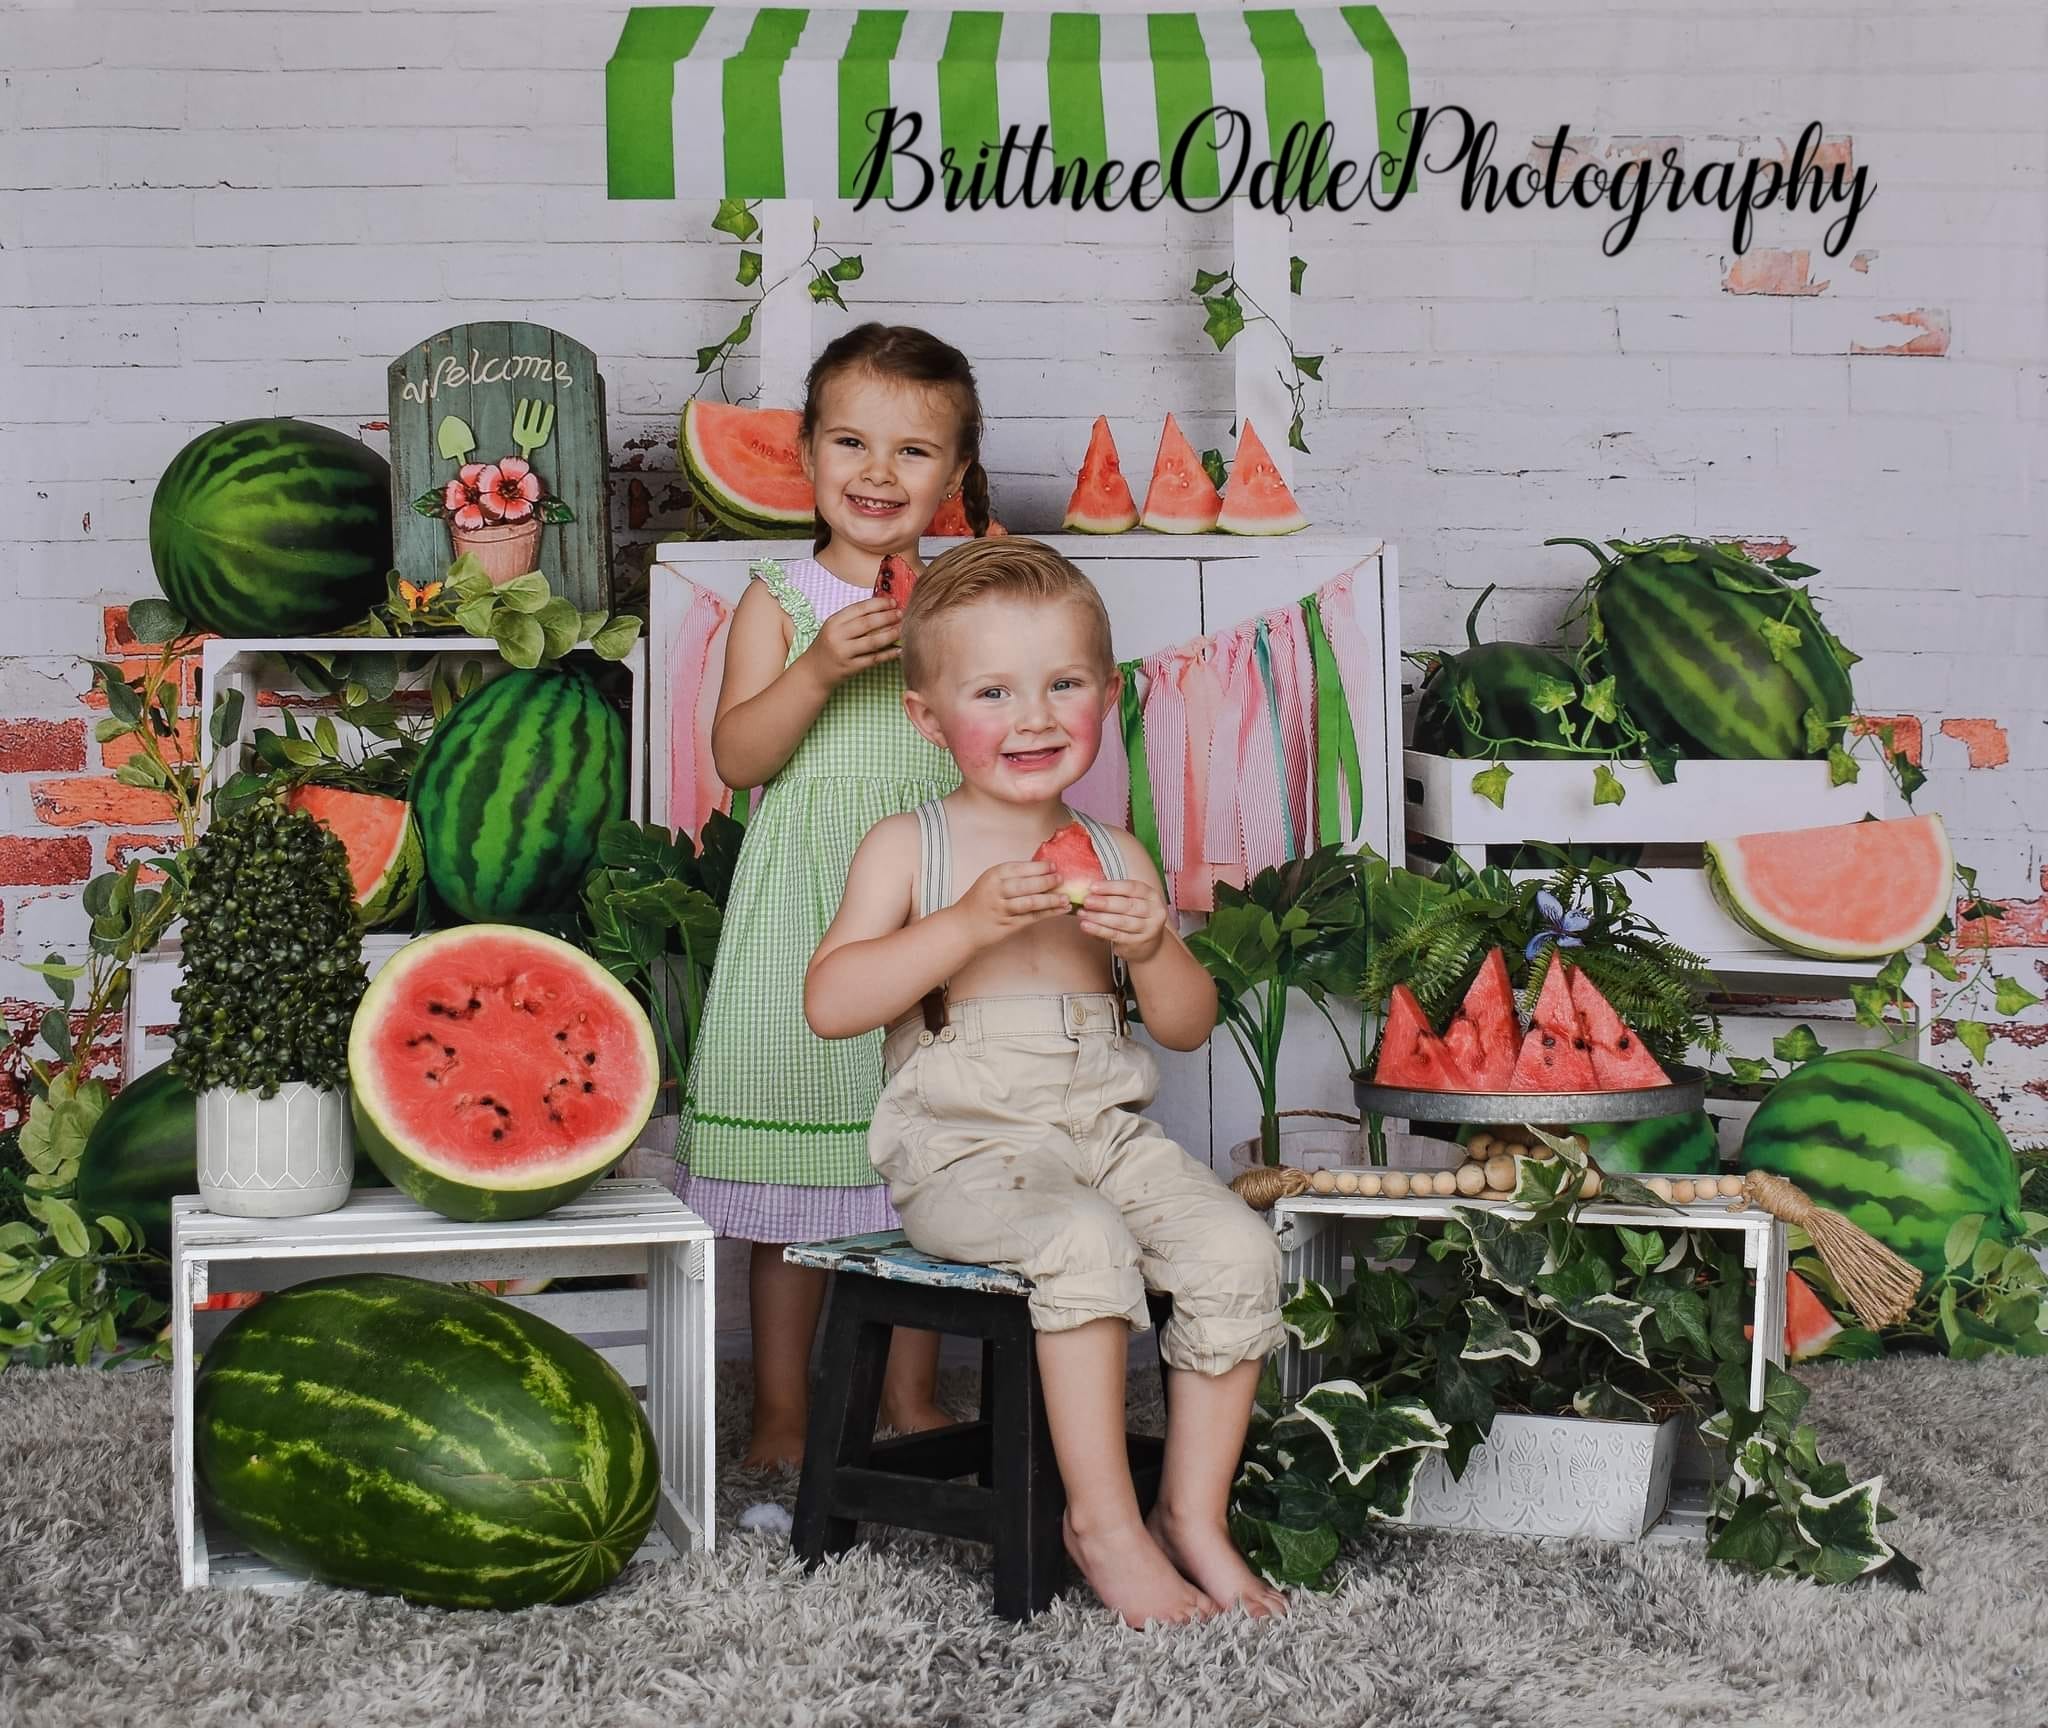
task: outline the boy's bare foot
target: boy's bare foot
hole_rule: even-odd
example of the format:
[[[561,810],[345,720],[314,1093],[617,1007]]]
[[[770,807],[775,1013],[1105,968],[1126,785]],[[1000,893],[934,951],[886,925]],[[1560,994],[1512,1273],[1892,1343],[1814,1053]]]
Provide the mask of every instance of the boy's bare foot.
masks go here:
[[[1070,1512],[1063,1517],[1063,1535],[1068,1554],[1100,1599],[1132,1626],[1141,1628],[1150,1622],[1182,1623],[1210,1618],[1219,1611],[1215,1601],[1183,1576],[1140,1521],[1085,1534],[1077,1531]]]
[[[1147,1519],[1147,1527],[1166,1556],[1217,1603],[1241,1605],[1254,1619],[1287,1613],[1286,1596],[1250,1569],[1220,1522],[1178,1520],[1162,1501]]]
[[[740,1462],[742,1468],[800,1467],[804,1457],[805,1434],[801,1424],[762,1421],[756,1423],[751,1433],[749,1445]]]
[[[903,1434],[925,1432],[954,1425],[957,1419],[928,1397],[896,1409],[885,1398],[879,1414],[879,1427]]]

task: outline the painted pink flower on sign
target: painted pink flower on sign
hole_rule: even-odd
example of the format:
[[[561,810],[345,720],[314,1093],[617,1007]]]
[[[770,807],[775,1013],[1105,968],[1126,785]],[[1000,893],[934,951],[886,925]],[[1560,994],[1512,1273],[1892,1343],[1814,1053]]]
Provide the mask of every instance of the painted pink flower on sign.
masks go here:
[[[516,457],[504,457],[496,464],[484,469],[478,482],[484,508],[495,519],[511,522],[521,521],[532,515],[542,496],[541,482],[528,463]]]
[[[487,471],[486,465],[473,463],[462,466],[457,479],[448,483],[443,494],[442,504],[451,521],[460,529],[482,528],[486,522],[488,505],[483,492],[483,477]]]

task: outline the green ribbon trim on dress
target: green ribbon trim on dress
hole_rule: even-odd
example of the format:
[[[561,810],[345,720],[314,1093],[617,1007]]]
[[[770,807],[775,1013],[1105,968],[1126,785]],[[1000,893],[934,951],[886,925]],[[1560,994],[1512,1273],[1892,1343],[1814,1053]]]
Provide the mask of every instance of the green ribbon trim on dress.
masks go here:
[[[1261,618],[1256,628],[1254,640],[1255,661],[1262,681],[1276,766],[1276,779],[1282,824],[1283,860],[1291,862],[1298,856],[1293,835],[1293,820],[1289,796],[1282,721],[1273,671],[1268,622]]]
[[[732,820],[743,827],[747,823],[749,816],[751,793],[745,790],[739,790],[734,793],[731,811]]]
[[[1364,790],[1358,747],[1336,659],[1323,626],[1319,596],[1309,595],[1299,602],[1309,633],[1316,689],[1316,758],[1318,844],[1336,844],[1355,836],[1362,821]],[[1349,791],[1352,816],[1351,835],[1340,833],[1339,776]]]
[[[1142,705],[1138,691],[1138,678],[1143,662],[1135,659],[1119,665],[1123,685],[1120,700],[1120,721],[1129,773],[1131,832],[1152,858],[1164,881],[1165,871],[1144,739]]]

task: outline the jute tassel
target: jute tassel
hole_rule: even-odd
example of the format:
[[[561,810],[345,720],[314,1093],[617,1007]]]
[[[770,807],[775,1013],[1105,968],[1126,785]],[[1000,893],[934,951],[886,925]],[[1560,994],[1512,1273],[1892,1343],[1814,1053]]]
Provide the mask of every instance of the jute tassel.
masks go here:
[[[1744,1175],[1744,1190],[1735,1207],[1753,1202],[1778,1219],[1804,1232],[1813,1243],[1837,1288],[1866,1327],[1875,1330],[1903,1321],[1919,1296],[1922,1282],[1921,1272],[1836,1211],[1821,1207],[1790,1181],[1769,1172],[1751,1170]]]
[[[1278,1200],[1294,1196],[1309,1190],[1309,1176],[1301,1169],[1289,1166],[1259,1166],[1244,1171],[1232,1180],[1229,1187],[1254,1210],[1268,1211]]]

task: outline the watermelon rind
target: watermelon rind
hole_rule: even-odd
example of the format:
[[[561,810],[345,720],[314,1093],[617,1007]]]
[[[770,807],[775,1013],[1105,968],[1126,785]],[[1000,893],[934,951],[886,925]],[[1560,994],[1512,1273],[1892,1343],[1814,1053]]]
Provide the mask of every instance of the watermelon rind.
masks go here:
[[[369,982],[353,1020],[349,1043],[350,1101],[359,1147],[393,1184],[423,1206],[456,1220],[474,1222],[535,1217],[576,1198],[630,1150],[653,1111],[660,1084],[660,1062],[651,1022],[632,994],[597,961],[558,939],[515,926],[478,923],[425,935],[405,944]],[[374,1054],[379,1018],[398,1002],[410,972],[448,950],[466,944],[478,946],[480,967],[489,959],[490,944],[510,944],[512,955],[538,947],[572,968],[592,996],[611,1008],[634,1033],[642,1059],[643,1096],[625,1101],[617,1131],[544,1162],[538,1159],[487,1174],[438,1158],[408,1131],[405,1102],[388,1094]]]
[[[799,482],[806,497],[801,507],[748,492],[745,478],[718,457],[719,434],[729,436],[746,422],[737,417],[771,415],[778,430],[795,427],[797,418],[793,410],[756,409],[694,400],[685,405],[680,428],[679,449],[694,499],[721,523],[750,538],[787,538],[809,530],[814,520],[814,505],[800,463],[784,478],[793,493]]]
[[[1951,911],[1955,869],[1953,851],[1940,818],[1932,815],[1898,820],[1921,826],[1940,841],[1935,860],[1924,883],[1898,892],[1894,923],[1853,935],[1841,929],[1826,931],[1772,913],[1750,886],[1743,848],[1746,843],[1777,840],[1777,834],[1705,842],[1704,851],[1708,885],[1718,903],[1743,928],[1789,953],[1810,958],[1847,961],[1882,958],[1921,942]],[[1840,834],[1862,854],[1880,842],[1891,821],[1794,832],[1784,837],[1794,843],[1816,844],[1822,837]],[[1855,867],[1882,875],[1882,865],[1874,858],[1860,855]],[[1822,917],[1835,904],[1825,892],[1816,895]]]
[[[231,423],[200,434],[172,457],[153,494],[148,529],[150,554],[159,587],[192,628],[232,637],[286,637],[325,633],[356,623],[385,597],[393,557],[390,469],[384,458],[352,437],[323,426],[287,419],[256,419]]]
[[[1839,1212],[1931,1277],[1941,1273],[1948,1230],[1959,1217],[1981,1215],[1987,1239],[2009,1241],[2023,1233],[2016,1162],[2008,1139],[1988,1110],[1951,1076],[1893,1052],[1867,1049],[1831,1052],[1805,1063],[1771,1089],[1749,1122],[1741,1147],[1744,1166],[1783,1175],[1819,1204]]]
[[[263,1559],[324,1582],[451,1608],[503,1610],[583,1599],[610,1584],[646,1540],[660,1492],[659,1460],[651,1426],[629,1386],[598,1353],[554,1324],[488,1295],[392,1274],[354,1273],[299,1283],[241,1312],[207,1348],[194,1382],[192,1427],[196,1486],[211,1513]]]
[[[372,860],[373,870],[368,884],[356,891],[357,916],[364,930],[375,930],[400,921],[412,911],[425,873],[424,858],[409,806],[402,799],[313,783],[294,787],[285,800],[290,808],[305,808],[317,821],[341,838],[349,854],[351,876],[360,879],[358,852],[365,842],[359,825],[350,822],[360,800],[394,805],[402,818],[384,858]]]
[[[464,918],[480,922],[519,920],[561,910],[572,904],[596,855],[603,824],[626,815],[629,750],[624,724],[592,680],[581,672],[544,668],[506,672],[459,702],[431,735],[413,778],[411,800],[427,876],[438,896]]]
[[[1232,466],[1221,496],[1221,508],[1215,525],[1219,531],[1244,536],[1279,536],[1303,531],[1310,525],[1249,418],[1245,420]]]
[[[1063,520],[1063,528],[1070,532],[1105,535],[1127,532],[1139,525],[1139,511],[1122,466],[1106,416],[1098,416],[1093,423],[1089,442]]]

